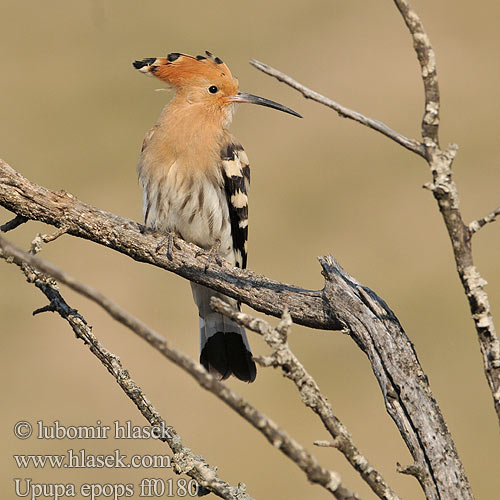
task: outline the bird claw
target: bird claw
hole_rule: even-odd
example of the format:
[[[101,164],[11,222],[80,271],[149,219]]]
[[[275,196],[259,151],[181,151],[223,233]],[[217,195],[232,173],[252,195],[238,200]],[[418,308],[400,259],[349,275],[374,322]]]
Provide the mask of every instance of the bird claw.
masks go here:
[[[166,237],[162,238],[158,244],[155,250],[156,253],[159,253],[163,247],[167,246],[167,250],[166,254],[168,259],[171,260],[173,259],[173,250],[174,248],[178,250],[180,249],[179,245],[176,242],[177,234],[174,232],[169,232]]]
[[[214,261],[222,268],[223,261],[218,252],[219,252],[221,244],[218,240],[210,249],[208,255],[207,260],[205,264],[204,271],[206,273],[209,267]],[[204,250],[198,250],[196,253],[196,258],[204,254]]]
[[[138,224],[140,233],[143,235],[147,235],[154,234],[157,232],[155,230],[147,226],[140,224]]]

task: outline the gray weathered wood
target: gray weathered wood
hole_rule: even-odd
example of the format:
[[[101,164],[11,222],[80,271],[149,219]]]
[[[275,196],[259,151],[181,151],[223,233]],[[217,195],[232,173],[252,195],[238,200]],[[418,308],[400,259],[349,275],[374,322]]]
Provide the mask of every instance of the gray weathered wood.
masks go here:
[[[286,306],[295,322],[315,328],[328,329],[345,329],[367,355],[382,391],[388,412],[396,424],[416,463],[403,470],[416,476],[423,488],[428,499],[472,499],[473,497],[453,442],[411,343],[397,319],[385,302],[342,270],[331,256],[320,259],[326,284],[323,290],[313,291],[277,282],[251,272],[231,268],[226,262],[223,266],[213,265],[204,273],[206,259],[197,257],[198,248],[180,240],[170,260],[162,251],[156,252],[163,235],[142,233],[143,227],[135,222],[95,208],[62,191],[57,193],[32,183],[0,159],[0,204],[19,216],[64,228],[70,234],[90,240],[118,251],[136,260],[149,263],[215,289],[240,300],[256,310],[279,317]]]

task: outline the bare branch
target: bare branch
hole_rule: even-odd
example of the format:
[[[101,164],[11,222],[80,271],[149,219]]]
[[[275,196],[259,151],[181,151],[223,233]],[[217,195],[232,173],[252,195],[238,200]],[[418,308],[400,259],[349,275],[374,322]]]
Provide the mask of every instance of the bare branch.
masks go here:
[[[500,206],[494,210],[487,215],[480,219],[478,219],[470,223],[468,227],[471,235],[475,234],[480,229],[487,224],[495,221],[500,214]]]
[[[471,314],[477,331],[486,377],[492,396],[497,417],[500,422],[500,343],[493,320],[488,296],[484,289],[486,282],[480,275],[473,261],[471,242],[471,235],[483,225],[496,217],[495,211],[479,221],[468,226],[464,224],[460,209],[460,202],[457,188],[452,175],[452,164],[458,149],[456,145],[451,145],[445,150],[440,150],[438,139],[440,99],[434,50],[418,16],[406,0],[394,0],[412,36],[417,57],[420,64],[425,96],[425,109],[422,127],[422,133],[426,150],[426,157],[432,173],[433,182],[428,184],[437,202],[451,242],[458,273],[468,300]]]
[[[397,471],[402,474],[410,475],[416,477],[417,479],[422,475],[423,471],[418,465],[414,464],[403,466],[401,464],[397,463]]]
[[[382,475],[369,463],[367,459],[354,444],[350,434],[344,424],[334,415],[332,407],[325,396],[321,392],[315,380],[305,369],[290,348],[287,342],[287,337],[292,323],[289,315],[286,310],[279,325],[275,328],[265,321],[233,309],[230,305],[214,297],[211,303],[213,308],[245,327],[261,334],[266,342],[272,349],[273,367],[281,369],[283,376],[293,381],[297,388],[303,403],[318,415],[327,430],[334,439],[334,444],[328,443],[340,451],[355,470],[359,472],[361,476],[379,498],[387,500],[400,500],[400,498],[386,482]]]
[[[438,132],[439,124],[440,102],[440,96],[437,76],[436,63],[436,57],[429,38],[418,15],[406,0],[394,0],[394,1],[404,20],[413,39],[413,44],[421,69],[421,74],[424,86],[425,102],[425,110],[422,122],[422,136],[426,146],[433,145],[439,147]]]
[[[39,235],[44,243],[48,243],[54,241],[67,232],[67,228],[63,226],[58,229],[54,232],[50,234]]]
[[[201,488],[212,492],[221,498],[233,500],[253,500],[245,491],[245,485],[232,486],[218,477],[216,468],[208,465],[203,457],[196,455],[182,444],[181,437],[171,426],[167,426],[165,421],[147,398],[142,390],[130,376],[129,372],[123,367],[119,357],[107,350],[98,340],[93,333],[92,329],[82,315],[68,305],[61,295],[55,282],[47,276],[37,271],[30,264],[35,258],[15,248],[0,236],[0,258],[7,260],[12,259],[14,263],[20,267],[30,282],[34,283],[50,301],[48,305],[36,310],[33,314],[50,311],[56,312],[69,323],[76,336],[82,340],[113,376],[122,389],[152,426],[159,430],[158,435],[160,440],[167,443],[174,454],[172,458],[173,469],[178,474],[186,474],[197,481]]]
[[[250,60],[250,64],[258,69],[297,90],[307,99],[313,100],[335,110],[341,117],[348,118],[379,132],[411,151],[425,158],[425,148],[421,143],[413,139],[410,139],[392,129],[380,121],[369,118],[356,111],[351,110],[334,101],[303,85],[284,73],[266,64],[256,60]]]
[[[44,234],[38,233],[36,237],[32,240],[30,250],[31,255],[35,255],[41,251],[43,243],[48,243],[54,241],[67,232],[67,230],[65,227],[61,227],[54,232],[50,234]]]
[[[320,259],[325,279],[325,302],[335,307],[334,314],[346,325],[352,338],[369,358],[375,375],[383,393],[387,411],[395,421],[415,461],[415,465],[423,471],[418,478],[428,500],[451,498],[468,500],[473,498],[466,476],[445,423],[433,397],[426,377],[419,363],[413,346],[396,317],[386,303],[371,290],[361,284],[340,267],[333,257],[328,256]]]
[[[335,448],[336,446],[335,442],[332,442],[324,440],[317,440],[312,443],[316,446],[321,447],[330,447]]]
[[[320,466],[312,455],[273,421],[253,407],[240,396],[223,384],[205,370],[201,365],[171,346],[164,338],[99,292],[77,280],[55,266],[15,247],[0,236],[0,256],[13,259],[15,263],[21,266],[26,264],[33,267],[65,284],[75,291],[85,296],[99,305],[115,319],[145,340],[168,359],[191,375],[200,385],[223,401],[263,434],[273,446],[279,449],[294,462],[307,476],[309,480],[322,486],[338,500],[355,500],[360,498],[342,485],[339,475]],[[204,482],[199,483],[204,486]]]

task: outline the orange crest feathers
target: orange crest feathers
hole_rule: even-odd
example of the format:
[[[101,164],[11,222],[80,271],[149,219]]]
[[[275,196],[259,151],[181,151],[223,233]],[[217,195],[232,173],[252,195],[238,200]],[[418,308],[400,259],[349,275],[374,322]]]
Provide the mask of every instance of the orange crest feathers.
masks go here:
[[[213,56],[210,52],[206,51],[206,57],[199,55],[195,57],[188,55],[174,52],[167,55],[167,57],[149,58],[134,62],[133,66],[140,71],[148,75],[156,77],[175,88],[197,85],[215,84],[220,88],[224,88],[228,94],[236,93],[238,88],[238,82],[232,75],[226,64],[219,58]]]

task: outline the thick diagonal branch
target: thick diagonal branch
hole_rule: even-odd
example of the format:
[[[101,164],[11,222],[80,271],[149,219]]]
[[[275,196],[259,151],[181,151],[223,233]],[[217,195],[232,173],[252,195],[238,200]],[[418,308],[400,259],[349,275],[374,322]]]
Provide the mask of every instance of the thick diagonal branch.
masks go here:
[[[95,242],[127,255],[136,261],[145,262],[175,273],[187,279],[207,286],[246,303],[256,310],[278,317],[282,315],[282,306],[287,306],[295,323],[315,328],[334,329],[343,328],[324,309],[321,291],[313,291],[274,281],[247,270],[240,270],[225,263],[221,266],[212,264],[205,273],[206,259],[197,257],[201,249],[178,238],[179,251],[172,252],[171,259],[166,253],[157,251],[160,242],[164,240],[164,234],[146,232],[144,227],[133,221],[93,207],[79,200],[74,196],[64,191],[55,192],[31,182],[0,159],[0,205],[14,213],[31,220],[37,220],[56,227],[64,226],[66,233]]]
[[[318,415],[326,429],[334,439],[334,446],[342,453],[353,468],[357,471],[378,497],[384,500],[401,500],[385,480],[382,475],[367,459],[354,444],[352,438],[345,425],[334,415],[332,406],[321,392],[315,380],[306,370],[292,351],[287,341],[287,337],[292,323],[288,312],[284,313],[283,319],[275,329],[266,321],[233,309],[230,305],[214,297],[212,301],[212,307],[247,328],[262,335],[273,351],[265,365],[280,368],[284,376],[289,379],[296,385],[303,403]]]
[[[343,270],[332,256],[321,259],[325,281],[325,298],[332,307],[332,313],[345,325],[353,339],[368,357],[383,394],[387,411],[395,421],[415,461],[413,469],[428,499],[473,499],[467,479],[448,430],[428,384],[428,380],[421,367],[413,346],[396,317],[387,304],[370,289],[361,285],[358,281]]]

